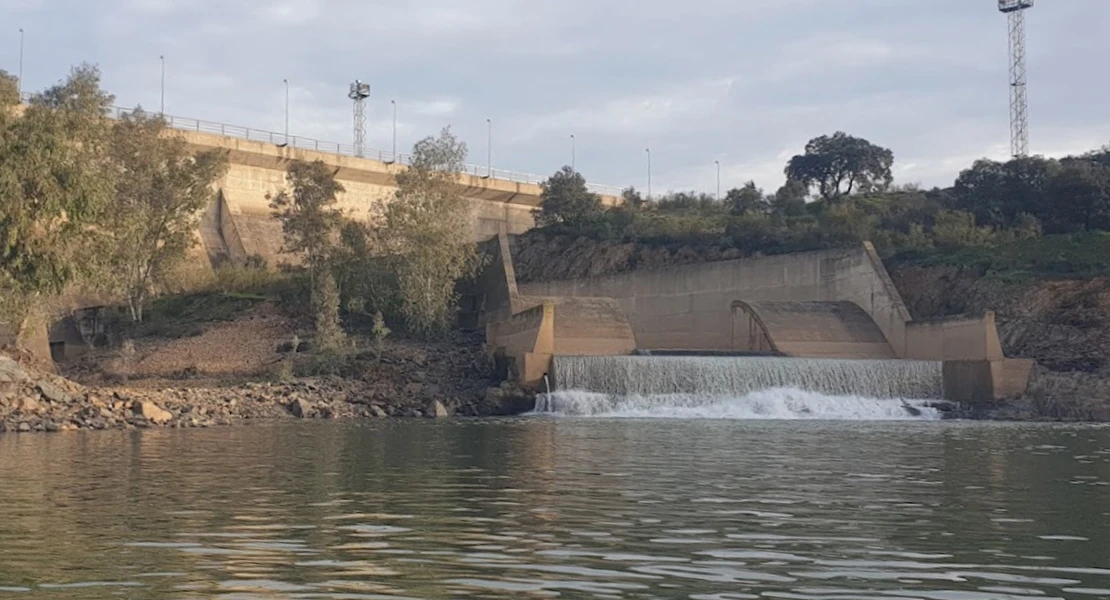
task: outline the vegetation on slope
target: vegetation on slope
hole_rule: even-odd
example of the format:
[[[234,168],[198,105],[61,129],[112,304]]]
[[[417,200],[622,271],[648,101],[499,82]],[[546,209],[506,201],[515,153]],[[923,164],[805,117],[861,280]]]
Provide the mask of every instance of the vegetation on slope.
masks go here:
[[[713,248],[739,256],[785,253],[851,246],[870,239],[893,262],[970,267],[1002,276],[1039,275],[1091,276],[1110,272],[1105,231],[1110,230],[1110,148],[1061,159],[1033,157],[1001,162],[980,160],[961,173],[951,188],[926,190],[891,185],[892,151],[840,132],[811,140],[803,154],[793,157],[785,167],[788,182],[773,194],[766,194],[751,181],[720,198],[698,193],[672,193],[648,201],[633,189],[625,190],[625,205],[604,209],[586,189],[582,177],[567,168],[555,174],[544,186],[544,206],[536,213],[544,227],[529,236],[571,236],[612,243],[632,243],[673,249]]]

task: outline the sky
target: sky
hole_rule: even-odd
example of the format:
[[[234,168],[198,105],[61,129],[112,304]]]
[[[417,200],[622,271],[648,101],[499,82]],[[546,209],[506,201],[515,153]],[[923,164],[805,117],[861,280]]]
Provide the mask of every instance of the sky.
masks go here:
[[[977,158],[1003,159],[1009,154],[1007,24],[992,0],[419,0],[0,0],[0,69],[18,72],[21,27],[24,31],[24,90],[37,91],[63,78],[74,63],[89,62],[102,68],[104,87],[115,95],[119,106],[159,109],[162,55],[166,57],[166,114],[278,131],[285,127],[285,78],[290,81],[290,130],[295,135],[350,144],[353,132],[349,83],[357,78],[369,82],[368,147],[390,150],[393,132],[391,99],[398,104],[397,138],[401,150],[449,125],[470,147],[469,162],[485,165],[489,148],[486,118],[492,120],[492,166],[546,176],[572,160],[572,134],[576,166],[592,183],[646,188],[650,147],[653,191],[715,191],[719,160],[723,190],[751,180],[771,192],[782,183],[785,163],[813,137],[842,130],[894,150],[896,183],[946,186]],[[1031,153],[1054,156],[1087,151],[1110,143],[1110,78],[1102,77],[1104,57],[1110,56],[1110,3],[1106,0],[1043,0],[1027,13]]]

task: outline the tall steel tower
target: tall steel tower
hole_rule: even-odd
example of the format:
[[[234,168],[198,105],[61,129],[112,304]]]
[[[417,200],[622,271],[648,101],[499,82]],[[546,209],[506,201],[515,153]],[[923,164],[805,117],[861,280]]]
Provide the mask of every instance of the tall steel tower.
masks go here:
[[[999,10],[1008,15],[1009,25],[1011,107],[1011,149],[1013,157],[1023,157],[1028,155],[1029,148],[1028,133],[1028,115],[1026,57],[1025,10],[1033,7],[1035,0],[999,0]]]
[[[365,152],[366,124],[365,101],[370,95],[370,85],[357,80],[350,85],[349,97],[354,103],[354,141],[355,155],[358,157],[363,157]]]

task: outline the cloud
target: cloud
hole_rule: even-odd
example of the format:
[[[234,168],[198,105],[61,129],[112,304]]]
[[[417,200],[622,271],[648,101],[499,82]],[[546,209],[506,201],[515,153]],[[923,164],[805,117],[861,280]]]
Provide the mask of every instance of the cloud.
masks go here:
[[[87,60],[101,65],[107,86],[124,106],[156,106],[160,97],[159,54],[167,57],[167,109],[170,113],[276,131],[284,125],[284,79],[291,80],[291,125],[296,135],[349,143],[352,129],[348,84],[357,77],[371,83],[368,132],[370,146],[388,149],[393,137],[391,98],[398,103],[397,137],[402,148],[448,124],[484,159],[487,141],[486,118],[493,118],[495,167],[545,174],[570,161],[570,134],[575,134],[577,166],[594,182],[645,187],[647,146],[653,149],[653,188],[714,191],[718,159],[725,188],[752,179],[769,191],[781,185],[783,165],[812,137],[842,129],[894,149],[898,180],[945,186],[977,157],[1005,158],[1008,147],[1006,21],[989,2],[938,0],[927,5],[887,0],[701,0],[680,5],[662,0],[428,0],[418,3],[377,0],[7,0],[0,4],[0,23],[27,30],[26,88],[38,90],[64,76],[71,64]],[[1110,142],[1110,82],[1090,75],[1089,57],[1110,55],[1110,41],[1100,30],[1110,16],[1110,2],[1040,3],[1028,16],[1031,137],[1034,151],[1054,155],[1079,152]],[[18,46],[0,43],[0,68],[16,70]]]

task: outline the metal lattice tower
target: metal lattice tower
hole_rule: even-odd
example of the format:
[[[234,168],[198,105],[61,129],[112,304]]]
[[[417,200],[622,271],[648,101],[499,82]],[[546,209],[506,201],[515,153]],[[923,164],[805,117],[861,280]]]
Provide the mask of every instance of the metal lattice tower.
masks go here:
[[[366,141],[366,124],[365,101],[370,95],[370,85],[357,80],[350,85],[349,97],[354,103],[354,144],[355,154],[358,158],[364,156]]]
[[[1025,10],[1033,7],[1035,0],[999,0],[999,10],[1008,15],[1009,23],[1010,69],[1010,80],[1011,96],[1010,103],[1011,131],[1011,152],[1014,157],[1023,157],[1029,154],[1029,134],[1027,88]]]

